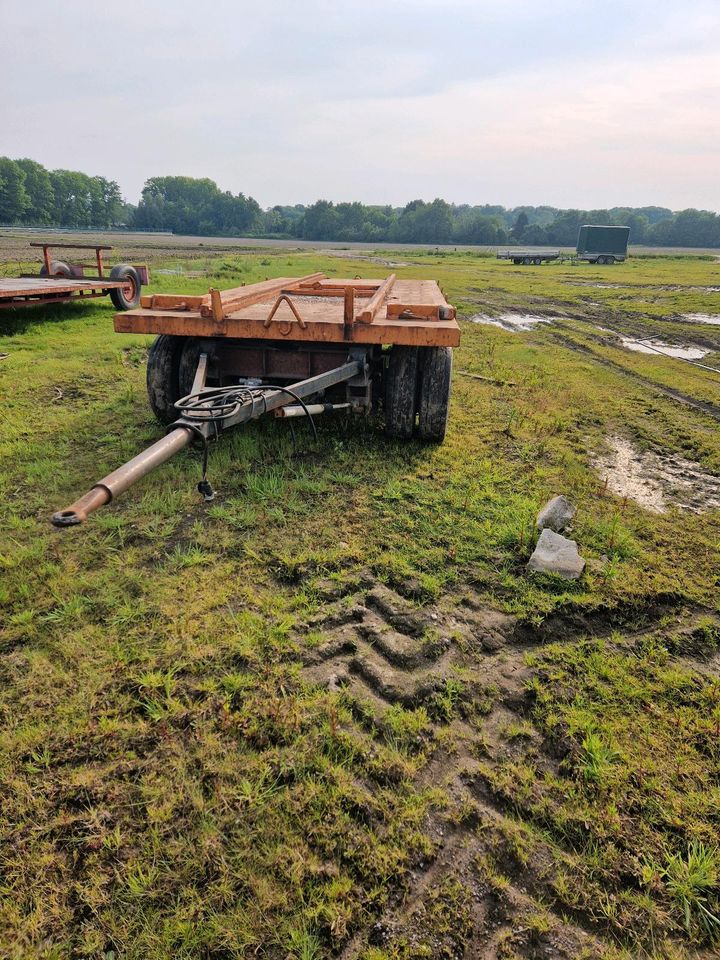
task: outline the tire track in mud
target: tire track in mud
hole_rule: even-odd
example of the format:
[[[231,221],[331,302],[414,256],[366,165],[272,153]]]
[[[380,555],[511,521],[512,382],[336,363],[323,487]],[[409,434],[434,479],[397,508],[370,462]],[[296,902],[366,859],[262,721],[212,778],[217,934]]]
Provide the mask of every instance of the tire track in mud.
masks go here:
[[[709,401],[705,401],[694,398],[683,392],[659,383],[616,362],[596,352],[586,345],[578,342],[571,337],[555,332],[548,331],[547,336],[554,341],[563,345],[572,351],[587,356],[597,363],[615,371],[633,381],[675,401],[705,414],[715,420],[720,422],[720,407]],[[612,348],[616,348],[611,341],[602,341]],[[563,327],[562,323],[555,325]]]
[[[488,848],[482,834],[500,834],[508,815],[480,784],[480,754],[497,758],[510,749],[504,729],[521,719],[529,704],[524,687],[532,672],[524,663],[524,654],[543,642],[544,637],[507,616],[468,599],[466,605],[450,614],[434,607],[418,609],[396,592],[376,582],[366,582],[366,592],[328,611],[307,625],[309,630],[323,632],[323,643],[306,654],[302,675],[305,680],[344,694],[366,722],[369,709],[376,732],[382,737],[386,711],[396,703],[408,708],[425,706],[430,714],[435,749],[415,778],[417,788],[443,787],[452,808],[466,811],[456,824],[441,812],[430,816],[425,829],[436,847],[433,855],[412,870],[408,895],[390,905],[370,927],[357,931],[339,955],[344,960],[355,960],[367,946],[388,945],[400,936],[413,937],[447,882],[458,879],[467,893],[468,938],[461,942],[433,940],[432,928],[426,931],[438,955],[495,958],[505,941],[522,951],[524,939],[533,956],[543,956],[522,918],[541,911],[551,918],[547,945],[548,955],[573,957],[588,947],[599,952],[600,944],[593,935],[537,901],[521,883],[506,877],[497,889],[478,873],[477,862]],[[453,678],[464,687],[452,716],[444,716],[435,708]],[[539,884],[536,892],[546,903],[556,899]]]
[[[443,788],[448,798],[448,810],[430,813],[424,829],[435,847],[432,856],[411,868],[406,893],[398,893],[376,920],[355,933],[339,953],[340,960],[356,960],[368,946],[386,947],[401,938],[430,945],[435,955],[494,960],[512,950],[517,957],[601,957],[617,934],[609,923],[599,922],[562,902],[552,885],[557,867],[573,868],[572,851],[561,841],[536,843],[531,862],[524,862],[510,839],[523,823],[511,801],[493,792],[482,770],[531,753],[556,770],[560,764],[539,733],[528,727],[519,738],[508,731],[524,722],[533,704],[525,685],[534,672],[525,664],[525,654],[551,640],[569,644],[588,636],[607,637],[621,625],[637,624],[626,635],[630,645],[646,634],[657,635],[670,615],[689,634],[696,619],[708,611],[688,610],[680,597],[654,597],[644,609],[598,610],[592,615],[553,616],[537,629],[483,606],[471,596],[451,612],[439,607],[418,608],[395,591],[367,576],[349,594],[306,625],[308,630],[323,634],[323,643],[305,653],[303,679],[344,695],[359,721],[381,738],[387,731],[384,716],[395,703],[408,708],[425,706],[432,720],[429,756],[412,781],[418,789]],[[456,882],[463,890],[462,914],[467,920],[465,932],[434,932],[431,914],[449,884]],[[453,678],[464,686],[451,716],[444,716],[436,707]],[[544,916],[547,926],[538,928],[537,917]],[[374,790],[369,780],[362,788]]]

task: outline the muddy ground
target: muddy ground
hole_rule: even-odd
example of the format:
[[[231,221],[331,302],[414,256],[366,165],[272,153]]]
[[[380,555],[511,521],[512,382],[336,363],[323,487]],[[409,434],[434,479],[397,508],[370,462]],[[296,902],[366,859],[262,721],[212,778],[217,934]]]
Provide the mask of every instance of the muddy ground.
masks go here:
[[[36,257],[28,254],[28,242],[53,238],[60,242],[89,243],[104,243],[112,245],[122,260],[155,262],[170,259],[183,259],[208,253],[214,255],[225,252],[237,254],[240,249],[321,250],[327,253],[333,251],[347,259],[355,251],[360,254],[373,254],[378,248],[377,243],[347,242],[342,243],[299,240],[271,240],[252,238],[193,237],[157,233],[62,231],[53,230],[45,235],[41,229],[29,231],[18,228],[1,228],[0,233],[0,262],[25,262]],[[486,245],[463,245],[445,248],[430,244],[385,244],[382,249],[423,252],[438,250],[460,252],[468,251],[495,254],[497,247]],[[637,254],[652,254],[669,255],[674,254],[719,256],[717,250],[707,248],[648,248],[638,246],[630,249]],[[393,262],[400,266],[403,258],[395,258]],[[572,252],[571,248],[562,248],[564,252]]]
[[[370,275],[394,263],[399,276],[437,276],[462,315],[449,432],[442,446],[385,440],[381,422],[326,418],[293,438],[282,421],[261,421],[211,445],[208,474],[218,494],[211,504],[198,497],[201,455],[189,449],[75,530],[54,531],[47,517],[163,433],[147,407],[144,382],[150,338],[113,334],[111,306],[93,302],[5,317],[0,340],[3,411],[0,523],[0,956],[25,958],[347,960],[706,959],[717,955],[720,906],[718,820],[720,789],[720,399],[718,326],[682,319],[695,313],[716,317],[720,264],[694,258],[635,260],[616,268],[514,267],[468,254],[362,253],[362,259],[280,251],[181,257],[182,243],[173,237],[172,256],[159,256],[151,290],[198,292],[278,275]],[[574,583],[527,572],[540,507],[561,492],[578,508],[570,531],[588,565]],[[629,340],[703,348],[702,366],[622,345]]]

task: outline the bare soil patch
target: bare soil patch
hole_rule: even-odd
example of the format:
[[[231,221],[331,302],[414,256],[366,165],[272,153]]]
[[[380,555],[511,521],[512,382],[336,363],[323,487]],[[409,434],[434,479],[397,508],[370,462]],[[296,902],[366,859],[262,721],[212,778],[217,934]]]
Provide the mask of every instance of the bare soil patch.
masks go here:
[[[699,513],[720,508],[720,478],[704,472],[700,465],[675,454],[669,455],[637,450],[626,438],[615,436],[608,439],[608,451],[595,459],[593,465],[607,484],[608,489],[619,496],[630,498],[649,511],[662,514],[673,506],[692,513]]]
[[[712,325],[720,325],[720,315],[715,315],[700,313],[689,313],[682,315],[681,319],[695,323],[700,323]]]

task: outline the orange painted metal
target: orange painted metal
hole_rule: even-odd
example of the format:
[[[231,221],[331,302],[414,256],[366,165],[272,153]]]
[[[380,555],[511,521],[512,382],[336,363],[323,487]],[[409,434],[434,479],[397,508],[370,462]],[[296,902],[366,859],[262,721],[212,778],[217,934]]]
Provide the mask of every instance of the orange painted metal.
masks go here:
[[[282,293],[277,299],[266,319],[262,325],[267,329],[270,325],[283,301],[288,305],[295,319],[302,330],[307,330],[307,323],[300,315],[295,305],[290,298],[290,294]],[[285,329],[281,331],[285,337],[290,333],[291,325],[289,320],[282,321],[285,325]]]
[[[356,322],[371,323],[380,309],[392,289],[396,279],[396,274],[391,274],[377,289],[368,302],[355,318]]]
[[[259,302],[274,294],[281,293],[283,287],[286,282],[285,277],[278,280],[269,280],[220,292],[220,299],[222,304],[224,316],[227,316],[243,307]],[[203,298],[200,308],[200,312],[204,317],[212,313],[212,309],[205,303]],[[309,281],[322,277],[322,274],[313,274],[301,279]]]
[[[132,300],[135,294],[135,284],[126,280],[115,280],[108,277],[103,257],[103,250],[113,250],[112,246],[97,244],[64,243],[52,241],[30,242],[29,246],[42,248],[46,276],[23,275],[17,278],[0,278],[0,308],[14,308],[64,302],[68,300],[94,298],[106,296],[111,289],[126,288],[128,299]],[[56,248],[65,249],[93,249],[96,254],[97,276],[85,276],[84,269],[91,265],[67,263],[72,273],[72,277],[52,276],[52,257],[51,250]],[[141,285],[149,281],[149,271],[146,264],[135,265]]]
[[[117,314],[114,319],[115,330],[122,333],[157,334],[197,337],[221,337],[230,339],[283,340],[330,343],[397,344],[420,346],[458,346],[461,334],[455,316],[455,308],[448,304],[436,281],[396,279],[394,275],[384,279],[328,279],[322,273],[301,278],[280,278],[226,291],[219,295],[192,296],[163,294],[143,297],[140,308]],[[283,300],[289,305],[298,322],[271,323],[275,313]],[[221,322],[215,319],[222,308]]]
[[[95,279],[72,280],[64,278],[42,277],[0,278],[0,309],[39,305],[62,302],[71,299],[85,299],[106,296],[110,288],[121,288],[126,282],[121,280]]]

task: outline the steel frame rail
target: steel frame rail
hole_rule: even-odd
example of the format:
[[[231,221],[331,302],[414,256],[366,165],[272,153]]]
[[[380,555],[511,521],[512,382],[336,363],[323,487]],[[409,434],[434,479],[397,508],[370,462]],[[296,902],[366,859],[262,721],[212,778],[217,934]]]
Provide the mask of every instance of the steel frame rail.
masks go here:
[[[226,430],[293,402],[286,390],[275,389],[270,384],[261,401],[249,400],[240,404],[236,412],[223,420],[211,421],[194,419],[191,410],[172,424],[166,436],[99,481],[84,495],[68,507],[53,514],[51,521],[55,527],[68,527],[83,523],[91,513],[114,499],[157,467],[166,462],[191,443],[192,439],[200,436],[205,442],[219,430]],[[303,399],[340,383],[348,381],[366,372],[365,359],[355,359],[331,370],[291,385],[288,389],[298,398]],[[204,352],[199,359],[191,396],[201,394],[205,389],[208,358]],[[209,388],[208,395],[214,392]]]

